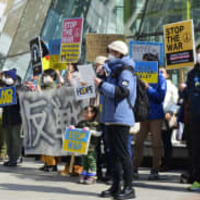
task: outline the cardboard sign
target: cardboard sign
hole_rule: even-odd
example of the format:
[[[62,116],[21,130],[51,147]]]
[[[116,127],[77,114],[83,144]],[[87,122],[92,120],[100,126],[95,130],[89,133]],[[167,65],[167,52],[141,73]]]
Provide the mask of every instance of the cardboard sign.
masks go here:
[[[42,74],[43,69],[42,68],[42,51],[41,46],[40,37],[37,37],[35,38],[31,40],[30,39],[29,45],[30,43],[31,59],[33,71],[33,76],[37,76],[41,74]]]
[[[194,65],[195,61],[194,55],[195,55],[194,39],[194,35],[193,20],[188,20],[190,21],[186,21],[165,25],[164,28],[165,50],[167,68],[170,69],[195,66]]]
[[[83,18],[72,18],[70,19],[64,19],[63,22],[62,31],[61,50],[61,62],[68,63],[74,63],[78,62],[81,52],[82,35],[83,23]]]
[[[71,129],[67,128],[66,131],[65,137],[64,139],[63,150],[69,152],[81,154],[87,154],[90,141],[91,136],[89,131],[84,131],[81,129]]]
[[[6,106],[18,104],[17,103],[16,91],[15,87],[3,87],[5,88],[1,88],[0,91],[0,107]]]
[[[151,83],[153,84],[158,82],[158,62],[136,62],[135,68],[134,70],[134,74],[135,74],[142,80],[146,82],[151,84]]]
[[[95,86],[94,84],[87,84],[83,86],[78,86],[74,88],[75,95],[75,99],[78,101],[79,100],[85,99],[94,98],[96,97]]]
[[[143,56],[144,58],[145,54],[151,54],[155,59],[159,60],[159,65],[162,66],[163,66],[163,43],[155,42],[137,41],[130,41],[129,46],[129,54],[131,58],[133,58],[134,61],[143,61]]]
[[[86,37],[86,60],[89,62],[94,62],[94,59],[98,56],[103,56],[107,57],[107,46],[112,42],[116,40],[120,40],[125,41],[125,35],[113,34],[87,34]]]

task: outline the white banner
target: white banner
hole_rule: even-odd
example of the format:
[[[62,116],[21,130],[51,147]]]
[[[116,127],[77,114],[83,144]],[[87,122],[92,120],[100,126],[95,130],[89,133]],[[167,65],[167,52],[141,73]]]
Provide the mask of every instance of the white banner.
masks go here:
[[[75,101],[74,94],[74,89],[71,87],[64,87],[57,89],[48,90],[40,92],[21,92],[20,95],[21,112],[23,124],[25,150],[25,154],[40,154],[58,156],[63,155],[62,148],[62,140],[64,136],[65,132],[67,126],[71,125],[75,125],[81,120],[82,116],[81,110],[88,104],[82,101]]]

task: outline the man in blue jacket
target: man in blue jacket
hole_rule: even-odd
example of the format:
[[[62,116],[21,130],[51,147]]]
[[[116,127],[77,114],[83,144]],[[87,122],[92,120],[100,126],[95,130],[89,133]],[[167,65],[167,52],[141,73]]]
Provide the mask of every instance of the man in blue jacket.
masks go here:
[[[134,160],[134,178],[138,178],[139,177],[138,173],[138,169],[142,163],[143,157],[144,140],[145,140],[149,132],[151,132],[152,136],[153,154],[153,164],[149,178],[149,180],[155,180],[159,179],[159,170],[161,161],[162,153],[162,146],[161,131],[162,121],[164,118],[163,104],[166,92],[167,84],[166,86],[166,81],[162,74],[159,71],[158,78],[158,83],[156,84],[149,84],[145,83],[148,96],[149,100],[150,106],[149,114],[147,118],[144,122],[141,122],[141,127],[140,132],[136,135],[134,153],[135,151]],[[148,55],[146,61],[152,61],[150,56],[148,59]]]
[[[136,97],[136,79],[131,71],[126,69],[118,73],[123,66],[131,66],[134,70],[134,61],[127,56],[128,52],[128,47],[125,42],[119,41],[115,41],[108,45],[109,56],[108,57],[109,61],[104,65],[105,68],[109,68],[111,71],[106,81],[102,81],[101,79],[97,78],[95,80],[96,85],[98,86],[104,97],[103,102],[103,107],[102,116],[103,122],[107,125],[110,144],[111,157],[114,167],[112,177],[113,175],[113,183],[110,189],[102,192],[101,197],[108,197],[112,196],[116,199],[122,200],[123,199],[134,198],[135,194],[133,189],[131,185],[132,181],[132,172],[133,168],[132,163],[132,159],[130,155],[128,145],[129,147],[128,137],[129,139],[129,131],[130,127],[134,125],[135,121],[133,113],[131,106],[134,106]],[[123,168],[124,187],[122,191],[120,191],[120,183],[122,170]],[[130,106],[128,102],[128,98],[132,105]]]

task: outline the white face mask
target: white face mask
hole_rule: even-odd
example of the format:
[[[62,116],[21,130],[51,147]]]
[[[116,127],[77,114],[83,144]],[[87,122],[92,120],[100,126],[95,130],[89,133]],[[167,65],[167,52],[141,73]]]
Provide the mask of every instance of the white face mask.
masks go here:
[[[14,84],[14,80],[11,78],[5,78],[5,81],[6,85],[10,85],[9,86]]]
[[[110,54],[108,56],[108,60],[112,61],[113,60],[117,59],[114,55]]]
[[[5,84],[6,83],[6,79],[4,75],[2,78],[2,80]]]
[[[200,63],[200,53],[196,54],[196,62],[199,63]]]
[[[52,83],[52,80],[50,76],[44,76],[43,81],[45,85]]]

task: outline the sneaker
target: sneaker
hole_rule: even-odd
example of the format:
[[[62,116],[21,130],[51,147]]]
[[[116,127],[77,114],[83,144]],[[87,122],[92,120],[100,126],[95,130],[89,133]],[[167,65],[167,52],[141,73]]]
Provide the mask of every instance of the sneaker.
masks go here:
[[[200,182],[194,181],[192,185],[189,187],[188,188],[189,191],[200,191]]]
[[[96,177],[93,177],[92,176],[88,177],[85,181],[85,183],[89,185],[97,183],[96,182]]]
[[[137,169],[134,169],[133,172],[133,179],[139,179],[139,174]]]
[[[159,179],[159,174],[157,170],[151,170],[151,172],[148,178],[148,180],[159,180],[160,178]]]
[[[80,175],[79,182],[80,184],[84,184],[86,179],[86,177],[82,175]]]

